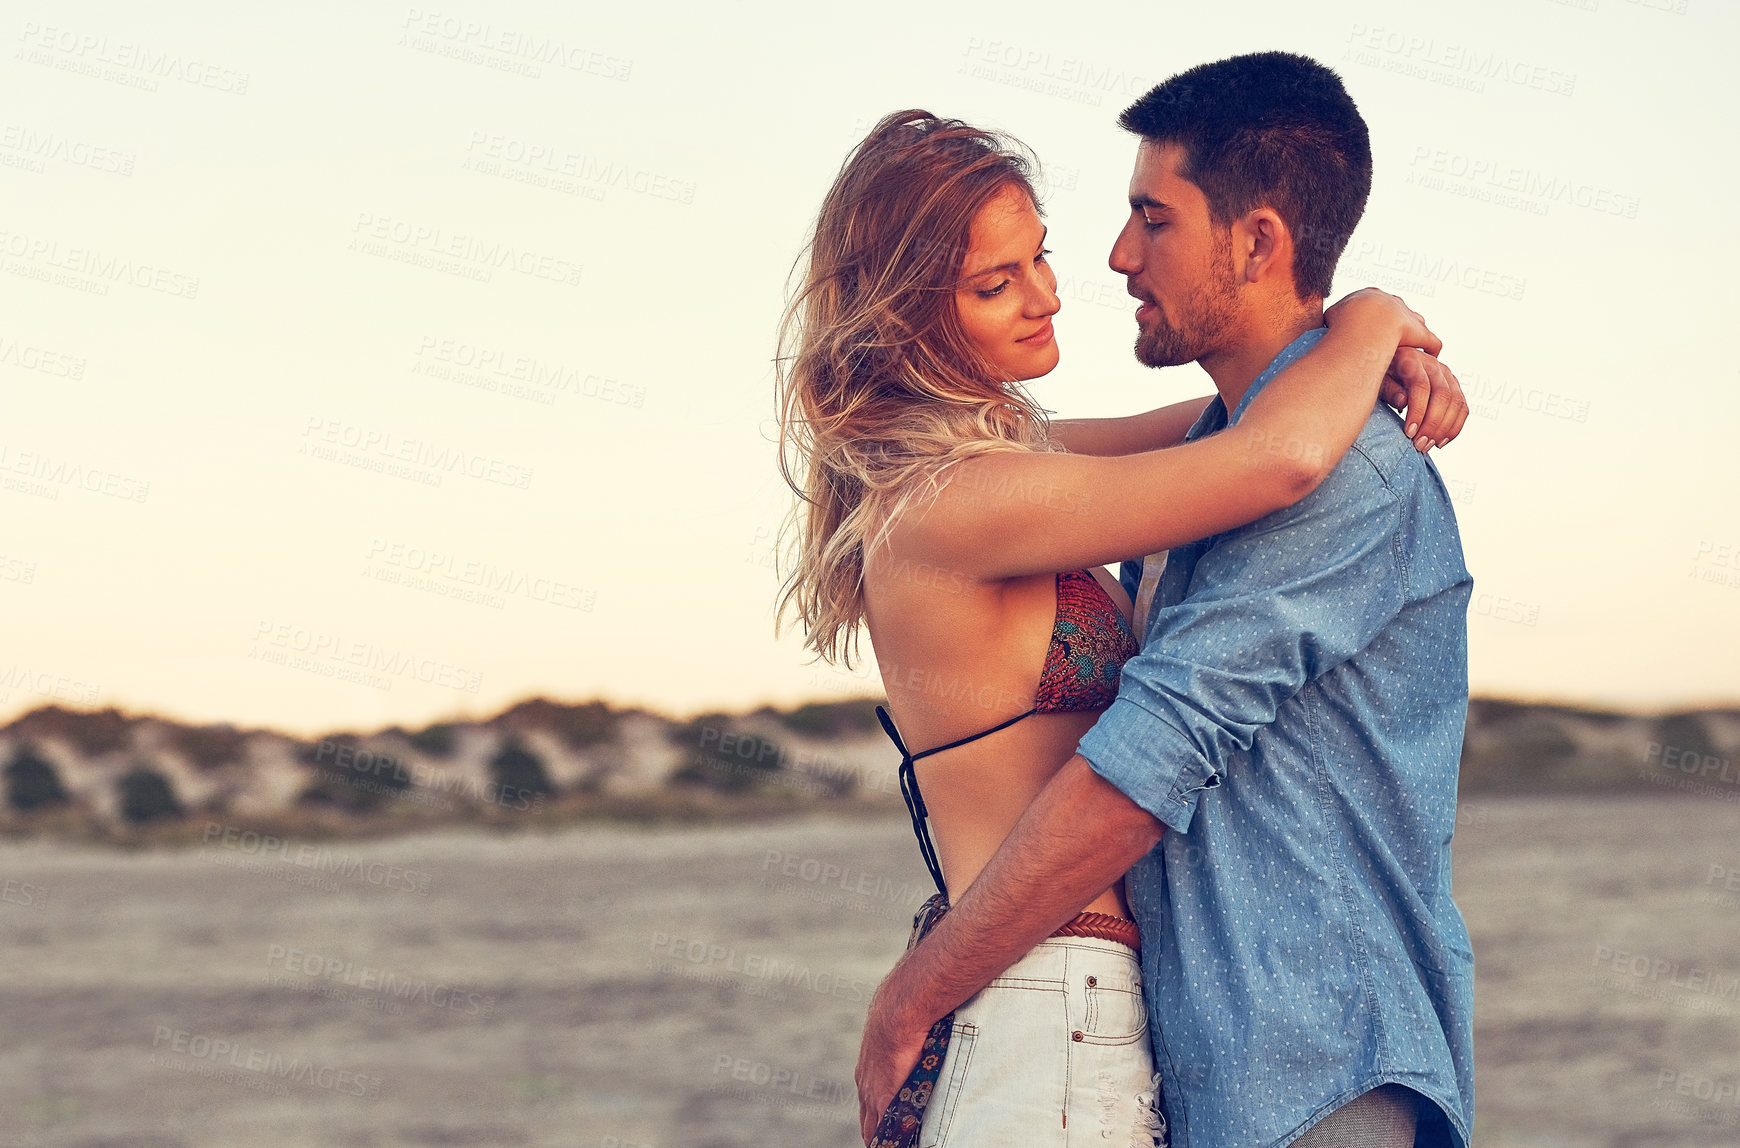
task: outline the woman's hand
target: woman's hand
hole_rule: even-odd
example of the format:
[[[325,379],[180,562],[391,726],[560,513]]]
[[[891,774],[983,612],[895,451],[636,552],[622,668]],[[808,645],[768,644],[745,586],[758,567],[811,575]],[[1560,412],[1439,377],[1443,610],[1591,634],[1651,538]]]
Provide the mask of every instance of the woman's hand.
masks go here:
[[[1374,288],[1365,288],[1346,296],[1324,312],[1325,324],[1333,327],[1337,321],[1386,321],[1397,325],[1397,347],[1380,388],[1380,397],[1392,408],[1409,412],[1405,432],[1420,453],[1451,442],[1461,430],[1470,410],[1456,377],[1435,357],[1442,349],[1442,341],[1427,327],[1422,317],[1398,297]]]
[[[1459,382],[1449,368],[1434,357],[1414,347],[1399,347],[1379,389],[1383,401],[1398,411],[1407,410],[1406,433],[1422,453],[1436,446],[1443,446],[1456,438],[1468,418],[1470,408]]]
[[[1397,347],[1416,347],[1435,357],[1442,350],[1441,340],[1429,330],[1421,316],[1410,308],[1399,298],[1375,288],[1364,288],[1349,294],[1324,311],[1325,325],[1333,328],[1338,321],[1357,315],[1363,318],[1380,314],[1398,325]]]

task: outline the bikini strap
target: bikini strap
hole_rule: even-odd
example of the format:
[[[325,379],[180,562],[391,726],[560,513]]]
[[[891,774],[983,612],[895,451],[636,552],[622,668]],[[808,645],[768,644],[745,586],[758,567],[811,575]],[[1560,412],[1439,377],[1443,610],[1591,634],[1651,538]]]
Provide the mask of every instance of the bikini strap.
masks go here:
[[[917,783],[914,762],[918,759],[966,744],[1005,728],[1038,712],[1037,706],[985,730],[947,744],[914,754],[907,748],[886,709],[878,704],[874,709],[882,727],[902,756],[899,772],[901,790],[924,861],[940,893],[946,897],[948,892],[927,823],[928,813]]]

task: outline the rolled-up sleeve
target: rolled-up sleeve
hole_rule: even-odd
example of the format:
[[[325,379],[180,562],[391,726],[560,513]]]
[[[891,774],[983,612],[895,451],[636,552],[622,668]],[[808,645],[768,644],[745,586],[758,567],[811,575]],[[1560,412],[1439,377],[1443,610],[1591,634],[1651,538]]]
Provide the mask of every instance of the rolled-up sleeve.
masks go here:
[[[1099,774],[1174,832],[1188,832],[1202,792],[1219,784],[1231,754],[1248,750],[1259,729],[1273,721],[1280,706],[1303,687],[1364,649],[1407,600],[1406,571],[1399,544],[1400,503],[1378,472],[1356,446],[1313,493],[1294,505],[1223,536],[1198,559],[1181,600],[1156,611],[1139,654],[1124,665],[1117,699],[1080,741],[1078,751]]]

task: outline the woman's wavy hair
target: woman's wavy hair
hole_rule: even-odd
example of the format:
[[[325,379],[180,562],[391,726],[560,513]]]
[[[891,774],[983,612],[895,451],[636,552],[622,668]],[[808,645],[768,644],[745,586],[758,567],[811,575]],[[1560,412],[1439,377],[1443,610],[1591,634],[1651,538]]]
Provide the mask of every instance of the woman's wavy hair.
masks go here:
[[[799,280],[779,328],[778,381],[781,473],[800,498],[781,532],[779,551],[790,568],[782,583],[775,625],[793,611],[804,626],[807,647],[829,662],[852,666],[863,609],[863,563],[917,498],[935,495],[945,468],[973,456],[1000,450],[1048,450],[1046,414],[1014,380],[1003,379],[966,337],[954,300],[977,211],[1010,186],[1022,190],[1038,209],[1037,160],[1014,139],[919,110],[903,110],[884,117],[846,159],[818,214],[812,238],[792,271]]]

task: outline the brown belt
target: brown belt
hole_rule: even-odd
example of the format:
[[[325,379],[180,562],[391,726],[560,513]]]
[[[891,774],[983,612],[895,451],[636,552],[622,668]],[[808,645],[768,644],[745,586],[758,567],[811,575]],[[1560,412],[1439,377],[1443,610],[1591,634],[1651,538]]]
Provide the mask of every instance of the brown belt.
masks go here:
[[[1050,936],[1057,937],[1084,937],[1106,940],[1139,950],[1140,946],[1139,930],[1134,922],[1116,915],[1093,912],[1084,912],[1060,927]]]

